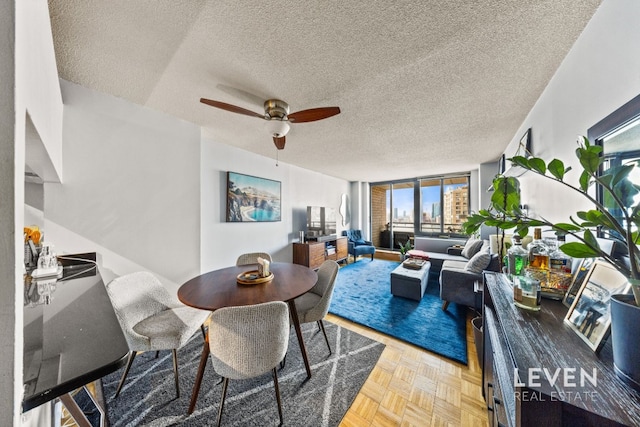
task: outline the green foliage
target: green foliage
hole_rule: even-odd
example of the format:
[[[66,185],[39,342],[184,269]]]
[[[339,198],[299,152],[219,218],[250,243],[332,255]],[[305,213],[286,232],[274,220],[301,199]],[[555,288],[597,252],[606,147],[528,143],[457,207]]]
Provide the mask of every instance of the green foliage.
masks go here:
[[[601,155],[602,147],[591,144],[587,138],[583,136],[575,152],[582,169],[576,186],[566,182],[565,178],[572,169],[556,158],[547,163],[542,158],[517,156],[509,159],[513,164],[558,183],[584,196],[594,205],[594,209],[577,212],[569,218],[571,222],[553,223],[541,218],[532,218],[520,209],[520,185],[517,178],[498,175],[494,180],[490,207],[470,215],[462,227],[465,233],[470,234],[477,233],[481,226],[485,225],[504,230],[513,230],[522,237],[527,236],[530,227],[546,226],[557,232],[574,235],[578,241],[567,243],[561,246],[562,251],[575,258],[596,257],[605,258],[617,269],[631,279],[640,279],[640,255],[636,244],[640,243],[640,235],[636,230],[640,229],[640,205],[633,200],[640,192],[640,188],[628,180],[629,173],[638,165],[632,164],[610,168],[601,175],[597,175],[604,160]],[[598,230],[623,236],[620,243],[627,248],[631,262],[629,267],[623,262],[614,258],[601,249],[595,236]],[[603,196],[603,203],[599,202],[588,192],[593,185],[601,189]],[[623,217],[622,224],[611,214],[612,209]]]
[[[412,249],[410,240],[406,240],[408,241],[404,244],[405,245],[399,244],[400,253],[403,255],[405,255],[408,251]]]

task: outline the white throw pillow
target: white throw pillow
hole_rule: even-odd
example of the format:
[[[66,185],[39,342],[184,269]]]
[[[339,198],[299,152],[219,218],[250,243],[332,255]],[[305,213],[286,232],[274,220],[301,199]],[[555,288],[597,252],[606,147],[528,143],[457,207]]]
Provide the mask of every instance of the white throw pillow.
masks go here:
[[[473,256],[467,263],[464,270],[471,272],[479,274],[489,266],[491,260],[491,256],[488,249],[480,251]]]
[[[465,245],[461,252],[461,255],[468,259],[470,259],[479,252],[483,245],[483,240],[470,238],[465,244]]]

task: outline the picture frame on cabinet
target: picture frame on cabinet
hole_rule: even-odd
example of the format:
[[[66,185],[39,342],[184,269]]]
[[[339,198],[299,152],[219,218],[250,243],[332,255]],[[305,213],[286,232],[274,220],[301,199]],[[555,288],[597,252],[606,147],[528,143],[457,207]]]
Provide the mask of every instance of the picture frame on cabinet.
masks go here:
[[[596,353],[600,350],[609,334],[611,321],[609,303],[612,294],[629,293],[630,287],[627,278],[607,262],[596,260],[591,266],[573,302],[564,319],[565,323]]]
[[[586,275],[589,271],[591,266],[596,259],[597,258],[585,258],[581,259],[576,259],[573,261],[578,263],[577,268],[576,268],[570,285],[563,299],[563,303],[566,307],[570,308],[577,294],[581,287]]]

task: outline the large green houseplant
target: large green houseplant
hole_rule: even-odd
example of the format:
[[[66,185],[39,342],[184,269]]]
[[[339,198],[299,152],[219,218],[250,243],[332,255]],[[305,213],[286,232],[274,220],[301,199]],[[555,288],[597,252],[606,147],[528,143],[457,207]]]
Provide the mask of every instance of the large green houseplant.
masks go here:
[[[603,161],[601,146],[591,144],[584,136],[575,152],[582,169],[576,186],[564,180],[571,168],[558,159],[545,162],[542,158],[518,156],[509,159],[514,165],[553,181],[583,195],[595,208],[585,211],[578,211],[569,217],[567,222],[554,223],[542,217],[531,218],[521,207],[520,186],[517,178],[498,175],[493,182],[493,194],[490,208],[471,215],[463,225],[464,232],[473,234],[483,225],[493,226],[503,230],[512,229],[522,237],[526,236],[530,227],[548,227],[556,232],[572,235],[578,240],[561,245],[560,249],[568,255],[577,258],[602,257],[629,279],[633,292],[633,299],[615,295],[611,304],[614,363],[618,374],[634,387],[640,388],[640,347],[637,342],[640,331],[633,331],[632,326],[640,328],[640,252],[638,248],[640,223],[640,188],[627,179],[630,173],[638,165],[634,163],[613,167],[601,172]],[[596,238],[598,231],[624,247],[629,259],[620,259],[601,249]],[[623,301],[625,308],[633,317],[616,323],[616,316],[622,305],[617,301]],[[596,197],[594,190],[602,192],[602,202]],[[622,356],[630,358],[628,362],[619,361]],[[616,348],[625,344],[625,348]]]

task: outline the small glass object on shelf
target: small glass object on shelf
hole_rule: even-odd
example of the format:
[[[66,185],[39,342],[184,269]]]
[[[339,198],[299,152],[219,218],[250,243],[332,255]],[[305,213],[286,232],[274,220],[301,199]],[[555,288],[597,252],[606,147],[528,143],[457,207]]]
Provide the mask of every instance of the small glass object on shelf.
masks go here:
[[[554,250],[550,253],[550,257],[549,280],[547,284],[547,291],[558,299],[562,299],[569,288],[573,277],[572,274],[572,258],[562,252],[561,248],[559,247],[565,243],[565,235],[559,235],[557,241],[557,245]]]
[[[512,279],[513,283],[514,301],[515,305],[521,308],[533,311],[540,311],[541,293],[540,282],[537,280],[530,277],[522,276],[513,276]]]
[[[542,238],[541,228],[534,228],[534,240],[528,245],[529,263],[525,270],[526,271],[525,275],[533,279],[538,280],[542,289],[542,295],[546,296],[545,290],[549,281],[549,247]]]
[[[528,251],[522,247],[520,235],[514,235],[512,238],[513,242],[513,246],[509,248],[507,253],[508,263],[507,261],[508,269],[508,274],[512,275],[521,276],[525,275],[525,269],[528,265]]]

